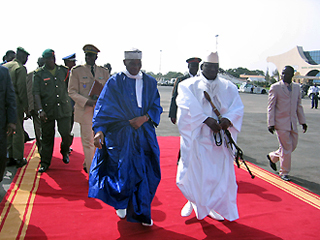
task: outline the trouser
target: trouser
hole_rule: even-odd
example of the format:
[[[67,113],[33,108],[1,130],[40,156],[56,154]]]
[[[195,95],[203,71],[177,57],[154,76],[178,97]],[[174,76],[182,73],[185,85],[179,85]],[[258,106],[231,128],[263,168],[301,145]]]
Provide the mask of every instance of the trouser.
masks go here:
[[[317,109],[318,107],[318,96],[316,94],[312,94],[312,106],[310,107]]]
[[[92,129],[92,124],[84,124],[80,123],[81,138],[82,142],[83,150],[85,158],[84,161],[83,166],[87,168],[87,169],[89,172],[90,168],[92,161],[94,155],[95,149],[93,138],[94,138],[94,133]]]
[[[71,145],[73,141],[73,137],[71,134],[71,122],[70,117],[63,117],[65,118],[61,118],[53,120],[41,121],[41,148],[40,152],[41,160],[41,166],[44,166],[49,167],[51,163],[52,156],[54,144],[55,128],[55,121],[57,121],[57,123],[58,131],[62,139],[60,147],[60,151],[62,155],[65,155],[69,153],[69,148]]]
[[[273,152],[270,152],[269,155],[271,159],[271,161],[275,163],[279,161],[280,161],[280,169],[279,174],[280,176],[285,175],[286,175],[290,172],[291,168],[291,153],[295,150],[298,143],[298,133],[292,130],[290,131],[276,130],[277,135],[279,143],[279,149]]]
[[[0,130],[0,140],[1,138],[0,145],[0,183],[3,179],[3,178],[5,171],[7,159],[7,140],[6,131],[6,127],[5,127],[1,129]]]
[[[33,123],[36,140],[36,142],[38,149],[39,152],[41,148],[41,122],[40,118],[39,118],[37,113],[33,113],[35,114],[32,114]]]
[[[23,159],[24,155],[24,130],[23,128],[24,114],[23,110],[18,106],[17,107],[17,120],[15,133],[8,137],[7,140],[7,149],[9,158],[22,159]]]

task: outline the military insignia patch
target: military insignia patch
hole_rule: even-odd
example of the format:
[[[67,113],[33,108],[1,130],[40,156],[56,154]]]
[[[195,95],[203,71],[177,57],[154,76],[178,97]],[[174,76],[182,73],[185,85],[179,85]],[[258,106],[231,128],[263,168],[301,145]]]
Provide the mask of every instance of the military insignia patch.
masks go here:
[[[51,79],[49,78],[46,78],[42,80],[47,81]]]

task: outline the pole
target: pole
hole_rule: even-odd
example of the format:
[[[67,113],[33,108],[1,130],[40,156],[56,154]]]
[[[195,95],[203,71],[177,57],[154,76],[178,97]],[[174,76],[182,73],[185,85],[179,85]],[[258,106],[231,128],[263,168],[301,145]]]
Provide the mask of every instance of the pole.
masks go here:
[[[216,39],[216,52],[218,52],[218,36],[220,35],[215,35]]]

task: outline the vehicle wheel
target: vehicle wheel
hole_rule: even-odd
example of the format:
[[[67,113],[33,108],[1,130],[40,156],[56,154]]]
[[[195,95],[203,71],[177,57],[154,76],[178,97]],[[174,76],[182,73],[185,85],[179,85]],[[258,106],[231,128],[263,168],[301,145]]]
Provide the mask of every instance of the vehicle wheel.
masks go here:
[[[266,94],[266,90],[264,88],[261,92],[261,94]]]

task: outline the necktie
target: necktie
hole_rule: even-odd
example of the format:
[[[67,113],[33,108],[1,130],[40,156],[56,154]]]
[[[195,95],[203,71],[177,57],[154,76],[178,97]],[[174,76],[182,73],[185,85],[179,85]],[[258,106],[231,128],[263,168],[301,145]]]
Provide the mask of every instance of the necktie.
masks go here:
[[[292,90],[291,85],[289,85],[287,86],[289,91],[291,92]]]
[[[94,66],[91,66],[91,72],[93,76],[94,77],[95,77],[94,68]]]

